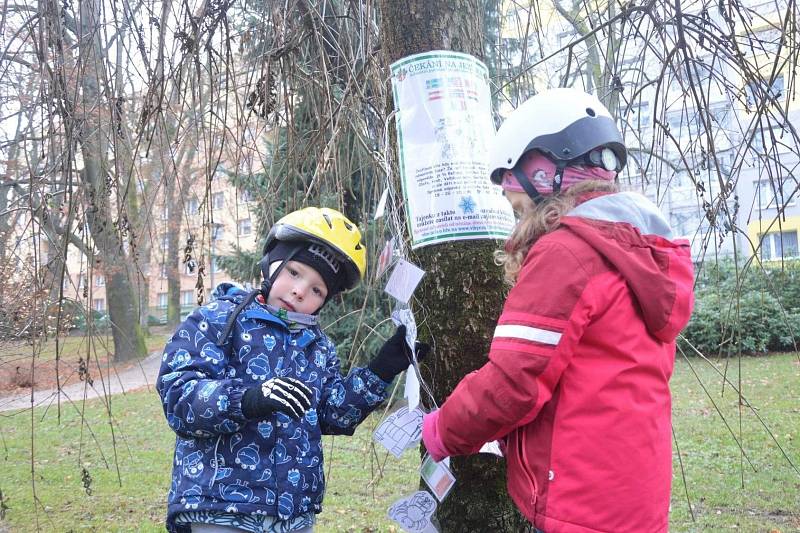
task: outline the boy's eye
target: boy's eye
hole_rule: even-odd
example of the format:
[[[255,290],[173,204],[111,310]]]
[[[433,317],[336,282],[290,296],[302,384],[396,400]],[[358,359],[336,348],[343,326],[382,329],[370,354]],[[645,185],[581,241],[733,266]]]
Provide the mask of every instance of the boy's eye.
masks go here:
[[[296,270],[292,268],[287,268],[288,271],[291,276],[297,276],[298,274],[297,270]]]
[[[322,290],[318,287],[314,287],[313,290],[314,294],[318,296],[321,296],[322,294]]]

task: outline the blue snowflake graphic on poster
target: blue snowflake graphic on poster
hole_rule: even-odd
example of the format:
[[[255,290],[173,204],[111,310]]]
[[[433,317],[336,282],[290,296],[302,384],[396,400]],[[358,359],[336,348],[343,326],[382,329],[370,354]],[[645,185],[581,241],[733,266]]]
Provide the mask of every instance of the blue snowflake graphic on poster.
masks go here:
[[[474,213],[476,205],[475,201],[469,196],[462,198],[459,204],[459,208],[464,212],[462,213],[469,214]]]

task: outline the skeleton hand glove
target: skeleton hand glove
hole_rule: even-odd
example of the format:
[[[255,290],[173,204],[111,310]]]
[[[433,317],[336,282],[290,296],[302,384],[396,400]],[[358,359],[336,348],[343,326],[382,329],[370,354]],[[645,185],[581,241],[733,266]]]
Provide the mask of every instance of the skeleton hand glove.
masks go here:
[[[412,361],[412,356],[411,351],[405,339],[406,335],[406,325],[401,325],[397,329],[393,336],[386,341],[379,351],[375,358],[369,363],[368,367],[385,382],[390,382],[399,374],[408,368]],[[427,355],[430,350],[430,345],[417,341],[415,345],[415,349],[417,360],[421,362]]]
[[[313,391],[298,379],[281,377],[269,379],[259,387],[253,387],[248,389],[242,397],[242,412],[247,419],[263,419],[269,417],[274,411],[280,411],[295,419],[301,418],[310,407],[313,396]]]

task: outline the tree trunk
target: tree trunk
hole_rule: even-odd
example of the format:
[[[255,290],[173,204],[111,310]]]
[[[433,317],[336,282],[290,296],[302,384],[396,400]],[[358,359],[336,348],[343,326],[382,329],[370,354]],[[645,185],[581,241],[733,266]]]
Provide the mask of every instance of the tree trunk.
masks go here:
[[[425,294],[424,303],[430,315],[420,336],[430,335],[435,340],[436,351],[427,367],[433,371],[425,376],[431,385],[437,402],[441,404],[463,376],[485,364],[494,327],[500,312],[506,291],[501,279],[501,272],[494,263],[492,253],[498,246],[494,241],[480,240],[456,242],[422,248],[413,259],[427,272],[416,294]],[[382,20],[381,28],[387,64],[411,54],[437,49],[448,49],[483,58],[483,3],[476,0],[453,0],[438,2],[419,0],[398,1],[382,0],[380,4]],[[525,529],[527,524],[509,498],[505,486],[505,463],[501,460],[485,453],[469,457],[455,457],[450,461],[457,481],[452,491],[438,509],[437,515],[442,532],[485,531],[519,531]],[[397,161],[392,162],[397,170]]]
[[[169,180],[165,183],[168,210],[167,219],[167,247],[164,253],[167,266],[167,326],[176,327],[180,322],[181,304],[180,300],[181,284],[181,270],[184,266],[178,259],[182,260],[181,233],[184,199],[178,197],[180,175],[176,173],[173,179]]]
[[[115,183],[113,179],[108,159],[108,142],[111,135],[111,104],[101,91],[105,59],[100,34],[100,3],[96,0],[83,2],[80,9],[79,46],[82,72],[80,86],[81,93],[77,109],[82,127],[77,128],[84,166],[81,177],[88,196],[87,223],[102,263],[107,282],[106,290],[115,351],[114,361],[124,361],[143,357],[147,352],[137,313],[137,296],[129,275],[129,259],[112,216],[111,192]]]

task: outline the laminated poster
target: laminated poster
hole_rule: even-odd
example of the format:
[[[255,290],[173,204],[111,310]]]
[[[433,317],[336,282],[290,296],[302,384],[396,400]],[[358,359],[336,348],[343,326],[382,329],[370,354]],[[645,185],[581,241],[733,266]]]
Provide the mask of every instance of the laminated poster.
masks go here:
[[[413,248],[461,239],[506,239],[514,226],[514,216],[510,205],[502,195],[500,187],[491,183],[488,176],[488,144],[495,130],[492,120],[487,67],[471,55],[448,51],[432,51],[406,57],[392,64],[391,69],[402,186]]]

